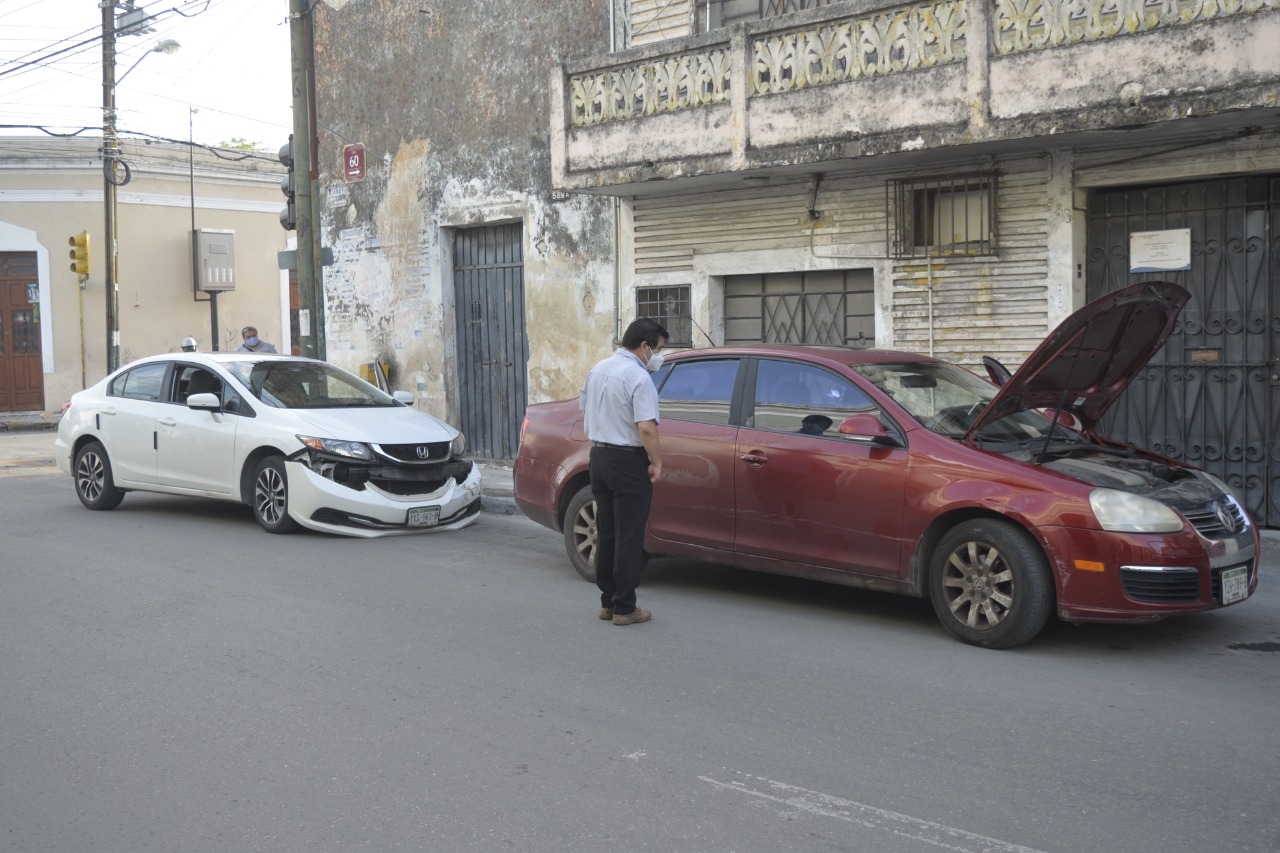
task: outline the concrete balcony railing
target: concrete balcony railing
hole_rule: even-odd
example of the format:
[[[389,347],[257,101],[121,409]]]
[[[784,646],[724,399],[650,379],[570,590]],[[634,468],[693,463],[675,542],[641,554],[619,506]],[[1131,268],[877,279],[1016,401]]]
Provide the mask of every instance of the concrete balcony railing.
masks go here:
[[[888,5],[868,0],[853,1],[569,63],[554,72],[552,114],[554,180],[558,189],[615,191],[647,181],[719,175],[961,145],[980,145],[1227,115],[1244,121],[1256,110],[1275,112],[1280,92],[1280,0],[964,0]]]

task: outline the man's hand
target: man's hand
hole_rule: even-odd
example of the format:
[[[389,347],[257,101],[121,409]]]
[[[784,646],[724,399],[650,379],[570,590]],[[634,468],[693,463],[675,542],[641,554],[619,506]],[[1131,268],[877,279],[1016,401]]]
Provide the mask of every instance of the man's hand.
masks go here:
[[[657,422],[652,420],[636,422],[649,461],[648,474],[651,482],[656,482],[661,475],[662,464]]]

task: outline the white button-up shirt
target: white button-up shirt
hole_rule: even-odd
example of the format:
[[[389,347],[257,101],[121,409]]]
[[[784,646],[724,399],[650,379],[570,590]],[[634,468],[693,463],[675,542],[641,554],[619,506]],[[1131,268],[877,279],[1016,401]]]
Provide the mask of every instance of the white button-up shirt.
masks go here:
[[[579,407],[584,413],[585,431],[588,439],[615,445],[643,446],[637,423],[648,420],[659,421],[659,404],[657,391],[649,373],[636,355],[620,347],[611,357],[600,361],[589,373],[579,396]]]

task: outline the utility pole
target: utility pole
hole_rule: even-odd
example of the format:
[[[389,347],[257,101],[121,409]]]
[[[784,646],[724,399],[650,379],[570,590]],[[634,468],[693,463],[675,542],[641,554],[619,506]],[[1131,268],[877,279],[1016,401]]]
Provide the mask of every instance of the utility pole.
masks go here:
[[[297,260],[300,311],[306,311],[305,322],[300,318],[300,348],[303,355],[321,359],[326,358],[323,276],[320,252],[322,243],[319,227],[317,148],[314,87],[314,39],[312,23],[313,0],[290,0],[290,23],[293,129],[291,151],[296,210]]]
[[[104,248],[106,259],[104,266],[104,281],[106,313],[107,374],[119,367],[119,329],[117,267],[117,190],[119,179],[117,172],[120,153],[116,132],[115,85],[115,3],[111,0],[102,3],[103,81],[103,153],[105,225]]]

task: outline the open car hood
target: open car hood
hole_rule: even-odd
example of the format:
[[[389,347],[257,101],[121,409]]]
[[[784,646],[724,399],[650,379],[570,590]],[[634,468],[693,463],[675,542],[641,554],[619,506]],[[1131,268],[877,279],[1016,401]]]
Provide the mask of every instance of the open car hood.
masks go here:
[[[1173,283],[1155,281],[1137,283],[1098,298],[1073,314],[1055,329],[1000,388],[995,397],[968,430],[963,440],[970,442],[988,424],[1022,410],[1060,408],[1075,415],[1085,429],[1091,429],[1171,335],[1179,313],[1190,297],[1189,291]]]

